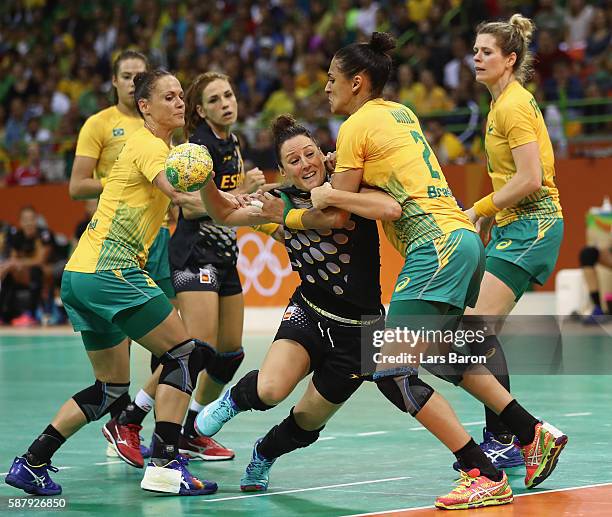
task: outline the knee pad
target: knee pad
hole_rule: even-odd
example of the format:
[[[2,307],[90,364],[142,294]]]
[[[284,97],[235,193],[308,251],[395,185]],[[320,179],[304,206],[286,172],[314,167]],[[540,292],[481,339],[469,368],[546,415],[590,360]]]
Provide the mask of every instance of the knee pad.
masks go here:
[[[99,419],[110,411],[115,404],[122,404],[129,401],[129,383],[125,384],[113,383],[106,383],[96,380],[95,384],[74,395],[73,399],[85,415],[89,423]]]
[[[595,247],[587,246],[581,250],[579,255],[580,265],[584,267],[585,266],[594,266],[598,262],[599,256],[599,250]]]
[[[237,406],[242,410],[250,410],[265,411],[274,407],[266,404],[261,400],[257,392],[258,375],[260,371],[256,370],[253,370],[242,377],[231,389],[231,396]]]
[[[196,384],[198,375],[205,365],[199,348],[196,344],[195,340],[189,340],[177,345],[160,357],[161,363],[163,367],[160,375],[159,384],[165,384],[191,395]]]
[[[230,352],[218,352],[215,354],[206,370],[209,376],[218,384],[224,385],[231,381],[242,362],[244,358],[244,351],[241,346],[238,350]]]
[[[375,380],[377,386],[380,392],[401,411],[409,413],[414,417],[419,412],[433,394],[434,390],[429,385],[424,382],[415,374],[392,377],[394,376],[389,376],[381,377]]]

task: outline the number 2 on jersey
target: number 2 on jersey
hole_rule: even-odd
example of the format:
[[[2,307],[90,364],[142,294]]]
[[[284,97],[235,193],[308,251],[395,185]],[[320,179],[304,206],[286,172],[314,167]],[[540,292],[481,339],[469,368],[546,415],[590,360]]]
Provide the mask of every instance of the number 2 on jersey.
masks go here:
[[[426,141],[420,133],[416,131],[410,131],[411,134],[414,139],[415,143],[421,142],[424,147],[423,154],[423,158],[428,168],[432,178],[437,179],[441,178],[439,172],[434,169],[430,161],[430,157],[432,153],[431,149]]]

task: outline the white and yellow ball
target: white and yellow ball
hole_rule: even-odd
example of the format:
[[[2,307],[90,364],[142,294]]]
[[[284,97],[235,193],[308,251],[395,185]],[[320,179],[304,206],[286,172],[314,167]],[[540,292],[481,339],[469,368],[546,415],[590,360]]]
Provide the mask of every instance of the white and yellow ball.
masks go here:
[[[197,191],[204,187],[213,176],[213,160],[208,150],[205,146],[193,143],[183,143],[171,149],[166,160],[165,167],[166,176],[170,184],[176,189],[183,192],[190,192]]]

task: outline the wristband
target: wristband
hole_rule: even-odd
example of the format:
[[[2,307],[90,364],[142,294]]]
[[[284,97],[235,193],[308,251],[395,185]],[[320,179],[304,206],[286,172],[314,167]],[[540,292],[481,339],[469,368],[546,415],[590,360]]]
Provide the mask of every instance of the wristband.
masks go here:
[[[283,220],[285,220],[288,213],[291,209],[294,209],[294,206],[288,195],[283,192],[279,192],[280,198],[281,199],[282,199],[284,203]]]
[[[490,217],[494,215],[501,210],[495,205],[493,201],[493,197],[494,193],[492,193],[476,202],[473,207],[477,216],[480,217]]]
[[[289,228],[294,229],[304,230],[306,229],[302,222],[302,216],[309,210],[304,208],[298,209],[293,208],[288,211],[284,220],[284,225]]]
[[[256,230],[265,234],[270,235],[274,234],[277,229],[278,229],[280,225],[276,223],[264,223],[266,224],[256,225],[252,226],[252,228]]]

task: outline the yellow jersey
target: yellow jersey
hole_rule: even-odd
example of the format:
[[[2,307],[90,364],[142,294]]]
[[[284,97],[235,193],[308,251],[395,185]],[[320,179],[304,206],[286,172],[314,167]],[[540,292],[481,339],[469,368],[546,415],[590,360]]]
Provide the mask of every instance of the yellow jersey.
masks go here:
[[[67,265],[65,270],[89,273],[104,270],[144,267],[150,247],[158,233],[170,202],[169,198],[160,190],[151,183],[155,177],[165,170],[165,161],[170,149],[164,141],[156,137],[147,129],[141,128],[129,138],[115,163],[106,185],[100,197],[98,207]]]
[[[400,104],[379,98],[367,102],[348,118],[340,128],[337,140],[335,174],[352,169],[363,169],[363,183],[383,190],[402,205],[402,216],[397,221],[383,222],[383,227],[390,242],[404,255],[416,247],[460,228],[475,231],[474,227],[458,205],[448,185],[437,160],[425,138],[417,118],[410,109]]]
[[[554,183],[555,173],[553,149],[542,114],[532,94],[517,81],[513,81],[504,90],[497,100],[491,103],[491,109],[487,118],[485,141],[485,148],[487,160],[487,171],[492,180],[494,191],[500,190],[512,177],[517,172],[512,153],[512,149],[531,142],[537,142],[539,150],[542,174],[542,185],[539,190],[521,200],[514,206],[501,210],[496,216],[496,222],[500,227],[520,219],[539,219],[562,218],[562,213],[558,191]]]
[[[97,164],[93,174],[96,179],[107,178],[121,150],[130,136],[137,130],[144,126],[144,120],[140,117],[128,116],[122,113],[115,105],[93,115],[86,120],[79,133],[75,155],[93,158],[97,160]]]

